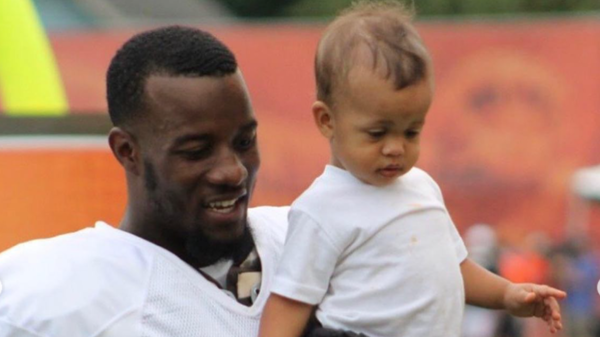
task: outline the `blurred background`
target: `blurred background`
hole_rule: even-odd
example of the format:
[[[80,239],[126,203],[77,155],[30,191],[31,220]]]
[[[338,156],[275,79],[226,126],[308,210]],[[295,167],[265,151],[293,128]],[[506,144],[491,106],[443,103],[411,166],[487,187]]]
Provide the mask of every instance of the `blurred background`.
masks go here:
[[[600,336],[600,305],[595,283],[600,279],[599,239],[600,233],[600,157],[600,0],[417,0],[417,26],[433,56],[436,79],[436,96],[423,137],[422,156],[418,165],[428,171],[440,184],[450,211],[475,260],[514,281],[547,283],[569,291],[569,298],[564,302],[566,327],[561,336],[579,337]],[[126,203],[124,176],[107,147],[106,135],[110,127],[105,100],[104,73],[113,54],[124,41],[141,30],[167,24],[193,25],[211,31],[235,52],[248,84],[259,123],[259,138],[263,161],[253,205],[288,205],[320,173],[328,159],[328,146],[313,126],[309,111],[314,98],[312,62],[316,44],[325,25],[349,0],[19,0],[1,0],[0,5],[0,245],[0,251],[27,240],[51,236],[89,226],[100,219],[117,225]],[[507,318],[497,312],[466,309],[464,337],[505,336],[546,336],[544,324]]]

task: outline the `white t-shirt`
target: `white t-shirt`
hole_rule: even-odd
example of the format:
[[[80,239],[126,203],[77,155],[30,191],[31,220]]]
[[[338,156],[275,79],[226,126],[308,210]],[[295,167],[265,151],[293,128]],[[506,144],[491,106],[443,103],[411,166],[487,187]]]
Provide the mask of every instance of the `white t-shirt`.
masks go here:
[[[414,337],[459,337],[465,300],[463,283],[459,265],[467,257],[466,249],[445,207],[439,187],[424,171],[414,168],[389,186],[377,187],[361,182],[347,171],[333,166],[327,166],[324,172],[293,204],[289,216],[289,227],[283,256],[271,288],[271,292],[306,303],[318,305],[317,318],[326,327],[364,333],[370,337]]]
[[[262,207],[249,210],[249,219],[262,265],[262,291],[252,306],[246,307],[227,295],[190,266],[168,251],[138,237],[100,222],[94,227],[49,239],[33,241],[16,246],[0,255],[0,280],[2,291],[0,295],[0,337],[212,337],[216,336],[245,337],[257,335],[260,317],[268,292],[274,269],[280,256],[287,225],[287,208]]]

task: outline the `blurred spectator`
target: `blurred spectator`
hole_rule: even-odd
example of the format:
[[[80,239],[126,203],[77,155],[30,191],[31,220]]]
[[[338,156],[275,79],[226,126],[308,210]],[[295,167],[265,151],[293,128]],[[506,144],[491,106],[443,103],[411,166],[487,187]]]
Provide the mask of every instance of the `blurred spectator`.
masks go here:
[[[513,282],[548,283],[548,272],[549,264],[545,257],[549,248],[548,241],[544,234],[535,232],[529,235],[525,238],[519,248],[509,249],[504,252],[500,258],[499,267],[500,274]]]
[[[591,249],[586,239],[582,238],[572,238],[554,249],[550,255],[552,266],[552,276],[558,286],[567,291],[568,297],[563,303],[565,330],[567,336],[578,337],[589,337],[598,336],[598,322],[600,318],[598,307],[597,283],[600,277],[600,259],[597,252]]]
[[[486,224],[475,224],[466,231],[464,238],[465,244],[469,253],[469,257],[485,268],[495,273],[498,273],[498,259],[499,249],[495,230],[490,226]],[[468,305],[465,308],[463,324],[463,337],[494,337],[501,317],[504,313]]]
[[[539,232],[535,232],[526,236],[518,247],[506,247],[502,252],[499,258],[499,274],[514,282],[522,282],[547,284],[549,280],[548,276],[549,264],[545,257],[550,246],[549,240],[545,234]],[[537,322],[525,322],[509,315],[503,315],[500,320],[497,336],[506,337],[512,337],[531,336],[540,337],[547,334],[547,331],[543,329],[545,324]]]

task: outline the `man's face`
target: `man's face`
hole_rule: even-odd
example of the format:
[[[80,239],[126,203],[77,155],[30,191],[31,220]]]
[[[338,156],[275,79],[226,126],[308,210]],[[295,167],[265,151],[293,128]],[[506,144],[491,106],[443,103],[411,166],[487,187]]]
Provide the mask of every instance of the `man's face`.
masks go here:
[[[218,245],[235,243],[247,232],[246,219],[248,203],[253,189],[260,162],[256,141],[256,123],[242,76],[238,73],[222,77],[201,77],[163,76],[155,75],[148,78],[146,85],[146,97],[148,112],[147,127],[140,141],[144,169],[142,173],[146,192],[147,221],[157,222],[163,232],[180,237]]]

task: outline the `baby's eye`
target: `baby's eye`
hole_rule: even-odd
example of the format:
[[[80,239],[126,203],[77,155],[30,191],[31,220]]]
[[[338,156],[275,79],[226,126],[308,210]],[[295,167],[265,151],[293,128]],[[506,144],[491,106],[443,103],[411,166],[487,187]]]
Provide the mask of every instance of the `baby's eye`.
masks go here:
[[[419,136],[420,132],[420,130],[408,130],[405,132],[405,136],[409,139],[413,139]]]
[[[376,139],[383,137],[386,133],[386,130],[380,129],[376,129],[378,130],[368,130],[367,132],[370,137]]]

